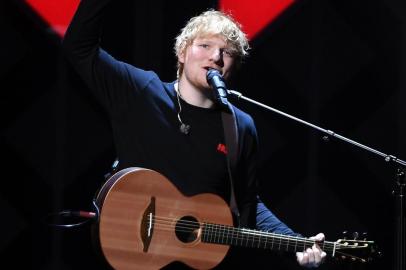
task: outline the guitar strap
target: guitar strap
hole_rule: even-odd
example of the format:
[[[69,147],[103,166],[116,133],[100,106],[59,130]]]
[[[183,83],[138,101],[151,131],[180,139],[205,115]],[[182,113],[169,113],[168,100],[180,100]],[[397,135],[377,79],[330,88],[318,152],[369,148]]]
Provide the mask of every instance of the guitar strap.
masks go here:
[[[237,123],[234,110],[230,104],[228,103],[229,111],[227,112],[223,110],[221,114],[222,114],[222,119],[225,139],[225,143],[227,148],[227,166],[230,183],[230,207],[237,220],[238,225],[240,225],[240,215],[238,207],[236,198],[233,178],[236,167],[238,156],[238,134]]]

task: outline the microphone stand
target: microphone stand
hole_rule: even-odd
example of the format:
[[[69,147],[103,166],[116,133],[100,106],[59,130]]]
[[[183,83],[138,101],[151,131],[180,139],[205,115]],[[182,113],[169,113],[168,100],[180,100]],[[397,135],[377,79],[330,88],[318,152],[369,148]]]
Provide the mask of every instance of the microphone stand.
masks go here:
[[[251,99],[244,96],[239,92],[232,90],[227,90],[228,95],[235,97],[239,100],[244,100],[281,115],[305,125],[313,128],[325,134],[322,139],[327,141],[329,137],[333,137],[339,139],[356,146],[380,156],[388,163],[390,162],[399,165],[396,175],[396,181],[393,193],[395,197],[396,222],[395,247],[396,247],[395,254],[395,270],[406,270],[405,257],[405,245],[406,241],[405,226],[406,222],[405,213],[405,193],[406,189],[405,174],[406,162],[400,159],[395,156],[386,154],[357,142],[340,135],[333,131],[324,129],[315,125],[293,116]]]

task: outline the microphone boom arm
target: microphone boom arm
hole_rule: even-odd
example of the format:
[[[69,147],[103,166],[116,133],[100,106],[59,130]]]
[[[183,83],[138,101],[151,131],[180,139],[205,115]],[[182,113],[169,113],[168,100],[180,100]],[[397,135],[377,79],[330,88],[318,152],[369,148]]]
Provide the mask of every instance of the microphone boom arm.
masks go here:
[[[386,154],[367,146],[345,137],[333,131],[325,129],[286,113],[271,107],[249,98],[244,96],[240,92],[233,90],[227,90],[228,95],[236,97],[239,101],[241,99],[247,101],[256,105],[284,116],[288,118],[296,121],[300,123],[313,128],[328,135],[329,137],[333,137],[347,142],[351,144],[359,147],[363,149],[374,153],[383,157],[386,162],[390,162],[391,161],[399,164],[406,167],[406,162],[400,159],[395,156]]]

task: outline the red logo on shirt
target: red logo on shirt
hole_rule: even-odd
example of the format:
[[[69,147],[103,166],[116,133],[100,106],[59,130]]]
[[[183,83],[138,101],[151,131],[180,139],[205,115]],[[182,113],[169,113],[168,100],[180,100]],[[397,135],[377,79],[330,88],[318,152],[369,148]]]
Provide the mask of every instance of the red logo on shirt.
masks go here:
[[[227,153],[227,149],[225,145],[221,143],[219,143],[217,147],[217,151],[218,151],[226,155]]]

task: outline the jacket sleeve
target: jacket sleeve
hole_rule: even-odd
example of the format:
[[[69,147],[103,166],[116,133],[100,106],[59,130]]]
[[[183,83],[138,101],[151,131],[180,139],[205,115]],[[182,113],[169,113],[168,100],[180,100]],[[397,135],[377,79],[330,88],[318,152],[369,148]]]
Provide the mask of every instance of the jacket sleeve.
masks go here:
[[[256,225],[257,229],[274,233],[293,236],[301,236],[300,234],[296,233],[274,215],[265,205],[259,198],[257,198],[256,221]]]
[[[69,61],[102,105],[109,110],[116,104],[125,105],[127,100],[135,95],[138,95],[139,90],[145,88],[151,78],[151,73],[134,67],[130,65],[117,60],[106,52],[100,48],[100,39],[102,28],[103,15],[111,0],[82,0],[68,28],[62,44],[65,54]]]

